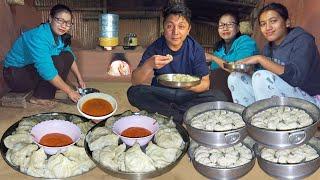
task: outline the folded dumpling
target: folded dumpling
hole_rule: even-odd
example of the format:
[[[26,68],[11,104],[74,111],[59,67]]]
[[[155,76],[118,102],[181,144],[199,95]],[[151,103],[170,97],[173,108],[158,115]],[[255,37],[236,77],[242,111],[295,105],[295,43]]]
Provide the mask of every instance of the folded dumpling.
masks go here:
[[[41,148],[38,150],[33,152],[30,158],[30,159],[27,171],[25,172],[28,174],[35,177],[43,177],[46,173],[46,164],[47,156],[45,153],[43,148]]]
[[[19,148],[14,149],[11,154],[11,156],[10,158],[12,163],[16,166],[20,166],[20,168],[24,169],[28,165],[31,154],[38,149],[38,146],[34,144],[25,144],[20,146],[19,147]]]
[[[99,137],[109,134],[113,133],[111,131],[111,130],[105,127],[98,127],[96,128],[92,131],[89,132],[86,138],[87,142],[92,142],[99,138]]]
[[[65,157],[66,157],[70,160],[76,162],[78,165],[78,169],[82,170],[82,172],[84,172],[89,171],[92,167],[96,166],[95,165],[91,159],[90,159],[86,153],[84,148],[75,146],[70,146],[67,151],[63,153]]]
[[[183,144],[184,142],[178,131],[174,128],[168,128],[166,129],[161,129],[156,133],[155,137],[155,141],[158,146],[165,148],[172,148],[183,149]]]
[[[15,134],[13,135],[8,136],[4,139],[4,143],[7,148],[12,149],[13,149],[16,144],[20,143],[29,144],[33,142],[31,136],[28,134]]]
[[[155,167],[160,168],[162,168],[170,164],[175,161],[180,154],[181,154],[181,150],[174,148],[168,148],[168,149],[160,147],[156,145],[151,142],[150,141],[146,149],[146,153],[154,162]]]
[[[148,172],[156,170],[153,160],[148,156],[142,152],[139,144],[137,143],[135,143],[132,147],[128,149],[125,155],[125,161],[126,171],[131,172]]]
[[[122,144],[118,146],[116,145],[108,146],[102,149],[99,155],[99,159],[100,163],[101,163],[105,166],[110,168],[114,170],[118,170],[120,164],[117,163],[121,163],[123,162],[119,162],[118,157],[125,151],[126,147],[126,145],[124,144]]]
[[[114,145],[118,145],[118,143],[119,137],[117,135],[113,134],[107,134],[109,135],[102,136],[97,139],[94,141],[90,143],[89,142],[89,147],[91,151],[92,151],[96,150],[101,149],[106,146]]]
[[[64,178],[72,176],[79,174],[81,174],[81,169],[76,168],[78,167],[76,162],[70,160],[66,157],[61,154],[55,154],[49,158],[47,166],[48,170],[50,171],[53,177],[58,178]]]

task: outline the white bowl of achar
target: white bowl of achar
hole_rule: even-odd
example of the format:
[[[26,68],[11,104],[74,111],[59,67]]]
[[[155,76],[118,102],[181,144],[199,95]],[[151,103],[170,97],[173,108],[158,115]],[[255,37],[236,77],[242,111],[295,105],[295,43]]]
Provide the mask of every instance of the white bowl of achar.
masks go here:
[[[153,137],[157,132],[159,130],[159,126],[158,122],[154,119],[150,117],[141,115],[132,115],[130,116],[122,117],[115,122],[112,129],[115,134],[117,134],[124,143],[130,146],[132,146],[137,142],[141,146],[143,146],[147,144]]]
[[[49,121],[44,121],[36,125],[32,128],[30,133],[34,142],[35,143],[44,149],[45,153],[50,155],[60,153],[62,153],[66,151],[68,147],[76,143],[80,140],[81,135],[81,131],[79,127],[71,122],[63,120],[47,120]]]
[[[87,118],[92,120],[93,122],[97,123],[111,116],[116,112],[117,108],[117,102],[114,97],[108,94],[102,93],[91,93],[86,95],[85,95],[80,98],[77,104],[77,108],[81,115]]]

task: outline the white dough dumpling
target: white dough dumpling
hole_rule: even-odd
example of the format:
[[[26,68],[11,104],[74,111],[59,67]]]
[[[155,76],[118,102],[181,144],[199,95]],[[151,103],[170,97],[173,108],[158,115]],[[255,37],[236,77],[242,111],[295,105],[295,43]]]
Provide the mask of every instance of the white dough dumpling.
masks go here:
[[[275,163],[284,164],[289,164],[300,163],[308,161],[315,159],[319,157],[319,155],[315,149],[309,145],[304,144],[304,145],[293,148],[287,149],[279,149],[281,150],[266,148],[262,148],[261,151],[261,156],[262,158]]]
[[[195,116],[191,120],[190,126],[200,129],[211,131],[226,131],[234,129],[237,129],[245,126],[245,124],[240,114],[227,110],[210,110]]]
[[[272,107],[258,113],[251,117],[251,124],[254,126],[265,129],[274,130],[290,130],[294,129],[301,128],[311,125],[313,121],[310,115],[305,111],[297,108],[286,106],[278,106],[276,107]]]
[[[252,152],[249,148],[244,145],[240,143],[234,146],[227,148],[218,148],[220,149],[213,148],[209,148],[202,146],[197,147],[194,152],[194,157],[196,161],[202,164],[210,167],[227,168],[239,166],[243,165],[250,162],[251,161],[253,157],[253,153]]]

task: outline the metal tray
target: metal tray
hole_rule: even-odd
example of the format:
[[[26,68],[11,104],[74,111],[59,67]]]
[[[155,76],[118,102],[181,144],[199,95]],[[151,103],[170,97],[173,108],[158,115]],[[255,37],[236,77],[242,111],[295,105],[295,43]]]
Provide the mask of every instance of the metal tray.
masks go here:
[[[47,115],[45,120],[50,120],[50,116],[51,117],[52,117],[51,119],[56,119],[57,116],[64,116],[65,118],[65,120],[70,121],[69,118],[71,116],[76,116],[83,120],[83,122],[91,121],[81,116],[75,114],[60,112],[51,112],[49,113],[42,113],[34,115],[23,117],[23,118],[12,125],[5,131],[1,139],[1,141],[0,148],[2,157],[7,164],[12,168],[17,171],[28,176],[33,177],[35,177],[25,173],[20,171],[20,170],[19,166],[15,166],[10,163],[6,158],[6,153],[8,149],[5,145],[4,143],[4,139],[8,136],[12,134],[16,129],[21,121],[25,118],[36,117],[36,116]],[[82,174],[80,174],[75,176],[71,176],[69,177],[74,177],[82,175]],[[86,173],[93,169],[93,168],[88,171],[83,173],[83,174]],[[38,177],[36,177],[36,178],[40,178]],[[49,119],[46,118],[48,117]]]
[[[193,155],[195,148],[199,146],[195,142],[191,142],[190,147],[188,151],[188,155],[195,169],[201,174],[206,177],[210,179],[238,179],[243,176],[247,174],[254,166],[256,157],[254,152],[250,146],[244,143],[242,143],[250,149],[253,156],[252,160],[246,164],[240,166],[228,168],[222,168],[210,167],[202,164],[196,161]]]
[[[246,124],[248,133],[253,139],[259,143],[271,148],[284,149],[298,146],[308,141],[313,137],[317,130],[317,127],[320,122],[319,120],[320,116],[320,109],[313,104],[307,101],[301,99],[285,97],[274,97],[267,99],[261,100],[254,103],[247,107],[243,112],[242,116]],[[273,130],[264,129],[251,125],[251,117],[260,112],[269,108],[277,106],[288,106],[293,107],[304,110],[310,115],[314,122],[310,125],[306,127],[290,130],[279,131]]]
[[[317,171],[320,165],[320,157],[317,158],[313,160],[305,162],[293,164],[281,164],[269,161],[262,158],[260,153],[261,151],[262,146],[257,144],[254,145],[254,150],[257,157],[258,163],[261,169],[266,173],[271,176],[281,179],[303,179],[303,178],[311,175],[312,174]],[[311,144],[308,144],[311,146],[316,149],[319,155],[320,155],[320,149]]]
[[[233,62],[231,63],[225,63],[223,64],[224,68],[225,68],[231,71],[232,72],[236,72],[251,73],[254,71],[254,65],[250,64],[238,64]]]
[[[216,148],[220,148],[229,147],[234,145],[242,141],[247,135],[246,126],[237,129],[233,129],[228,131],[210,131],[196,128],[191,126],[191,122],[192,118],[198,115],[207,111],[214,110],[228,110],[237,113],[241,115],[245,107],[241,105],[229,102],[217,101],[215,102],[209,102],[200,104],[192,107],[188,109],[184,115],[184,122],[190,137],[198,143],[204,146]]]
[[[95,160],[92,156],[92,152],[89,148],[88,144],[86,140],[88,138],[85,138],[85,144],[84,146],[87,154],[96,165],[102,170],[108,174],[112,175],[112,176],[124,179],[147,179],[156,177],[168,172],[176,166],[183,157],[187,151],[190,143],[189,137],[187,132],[183,127],[182,125],[178,124],[176,124],[176,128],[182,137],[183,141],[185,142],[185,146],[181,154],[177,159],[177,160],[164,168],[160,169],[158,169],[155,171],[143,173],[126,172],[116,171],[104,166]],[[105,126],[105,122],[109,119],[107,119],[100,122],[91,128],[88,132],[88,133],[92,131],[96,128]],[[121,114],[120,114],[114,116],[121,116]],[[136,114],[138,113],[133,113]]]
[[[196,86],[196,85],[200,84],[201,81],[200,78],[193,76],[191,76],[198,79],[194,81],[188,81],[184,82],[180,81],[173,81],[174,76],[181,75],[187,75],[185,74],[162,74],[157,77],[159,83],[165,86],[171,87],[174,88],[180,88]],[[190,76],[189,74],[188,76]]]

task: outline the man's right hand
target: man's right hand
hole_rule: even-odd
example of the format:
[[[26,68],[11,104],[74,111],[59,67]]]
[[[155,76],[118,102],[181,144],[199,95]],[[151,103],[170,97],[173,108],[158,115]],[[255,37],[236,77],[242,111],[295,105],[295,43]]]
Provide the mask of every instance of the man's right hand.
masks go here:
[[[173,59],[169,56],[157,55],[153,55],[152,57],[148,59],[149,65],[154,69],[160,69],[171,62]]]

